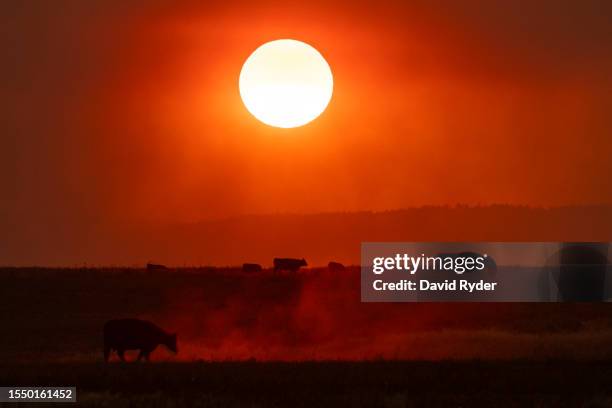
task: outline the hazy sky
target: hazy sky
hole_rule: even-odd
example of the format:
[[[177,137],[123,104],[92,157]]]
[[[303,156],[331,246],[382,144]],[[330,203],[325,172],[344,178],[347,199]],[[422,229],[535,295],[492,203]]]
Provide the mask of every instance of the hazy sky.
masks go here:
[[[9,227],[34,232],[56,226],[133,222],[177,222],[246,213],[342,211],[397,208],[423,204],[510,203],[543,206],[582,203],[611,203],[612,99],[612,5],[610,1],[498,1],[247,2],[85,1],[4,1],[0,7],[1,88],[0,177],[2,192],[0,215]],[[300,129],[284,130],[262,125],[246,111],[238,94],[238,76],[244,59],[263,42],[290,37],[314,45],[328,61],[335,77],[334,95],[327,111],[314,122]]]

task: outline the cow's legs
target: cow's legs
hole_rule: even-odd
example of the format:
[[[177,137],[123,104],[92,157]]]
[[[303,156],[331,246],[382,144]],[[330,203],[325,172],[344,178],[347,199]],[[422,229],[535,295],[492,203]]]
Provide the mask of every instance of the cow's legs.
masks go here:
[[[125,361],[124,350],[122,349],[118,349],[117,352],[118,355],[121,360],[121,361],[125,362],[126,360]]]

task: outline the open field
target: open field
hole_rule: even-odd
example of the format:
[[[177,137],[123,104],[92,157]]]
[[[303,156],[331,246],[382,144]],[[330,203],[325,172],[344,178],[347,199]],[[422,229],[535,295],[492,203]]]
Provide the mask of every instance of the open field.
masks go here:
[[[257,274],[246,274],[236,269],[199,268],[148,272],[140,269],[3,269],[0,290],[0,362],[0,385],[77,386],[79,402],[88,406],[122,407],[233,406],[375,407],[436,406],[612,406],[612,304],[364,304],[359,301],[358,268],[348,268],[345,272],[333,273],[324,269],[308,269],[294,275],[277,275],[267,270]],[[102,325],[110,318],[135,316],[153,320],[168,330],[179,332],[179,354],[174,356],[161,347],[153,353],[152,363],[102,363]]]
[[[477,303],[397,304],[367,304],[359,302],[359,268],[348,268],[345,272],[333,273],[324,269],[306,269],[295,275],[277,275],[268,270],[254,274],[246,274],[237,269],[200,268],[148,272],[138,269],[1,269],[0,302],[0,357],[2,361],[47,361],[96,362],[102,359],[102,325],[109,319],[123,317],[139,317],[152,320],[169,331],[179,333],[179,354],[175,357],[161,348],[153,354],[153,359],[171,361],[281,360],[288,361],[319,360],[423,359],[428,360],[461,359],[527,359],[532,360],[565,359],[587,361],[612,359],[612,304],[481,304]]]
[[[612,363],[589,364],[565,362],[386,362],[340,362],[262,363],[252,362],[126,364],[54,364],[6,366],[0,373],[1,384],[77,386],[77,399],[81,404],[96,407],[171,407],[184,406],[207,407],[285,407],[325,407],[340,406],[363,407],[462,406],[470,407],[481,406],[518,407],[525,406],[584,406],[595,407],[612,406]]]

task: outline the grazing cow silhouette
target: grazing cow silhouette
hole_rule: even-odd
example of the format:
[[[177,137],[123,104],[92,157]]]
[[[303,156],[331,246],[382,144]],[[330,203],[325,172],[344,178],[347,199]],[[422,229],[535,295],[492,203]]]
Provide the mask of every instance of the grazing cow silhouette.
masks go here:
[[[262,271],[262,267],[260,264],[252,263],[244,263],[242,267],[242,271],[245,272],[252,273],[256,272],[260,272]]]
[[[146,269],[150,271],[153,270],[167,270],[168,268],[164,265],[159,264],[147,263],[146,268]]]
[[[115,350],[122,361],[125,361],[124,352],[127,350],[140,350],[138,361],[143,358],[148,361],[151,353],[160,344],[165,346],[174,353],[178,353],[177,344],[177,334],[170,334],[151,322],[138,319],[119,319],[106,322],[104,326],[104,360],[108,361],[112,350]]]
[[[331,261],[328,264],[328,269],[331,271],[337,272],[339,271],[343,271],[345,270],[345,266],[342,263]]]
[[[296,272],[303,266],[307,266],[307,262],[303,259],[285,258],[274,258],[273,262],[274,266],[274,271],[283,271],[283,270],[292,272]]]

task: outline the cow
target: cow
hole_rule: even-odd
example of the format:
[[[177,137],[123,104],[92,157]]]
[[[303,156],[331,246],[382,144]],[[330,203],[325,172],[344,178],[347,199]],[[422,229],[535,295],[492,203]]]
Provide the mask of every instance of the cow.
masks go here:
[[[168,268],[164,265],[159,264],[147,263],[146,268],[148,271],[159,270],[167,270]]]
[[[336,272],[343,271],[345,270],[345,266],[342,263],[331,261],[328,264],[328,270]]]
[[[274,258],[273,262],[274,266],[274,271],[276,272],[281,271],[285,271],[296,272],[303,266],[307,266],[307,262],[303,259],[285,258]]]
[[[149,321],[137,319],[119,319],[106,322],[103,329],[104,335],[104,359],[106,363],[109,360],[111,351],[115,350],[121,361],[125,361],[124,352],[127,350],[140,350],[138,357],[138,362],[143,358],[148,362],[151,352],[155,350],[160,344],[165,346],[174,353],[178,353],[177,342],[177,334],[170,334],[165,331],[153,323]]]
[[[242,270],[243,272],[252,273],[260,272],[262,271],[262,267],[260,264],[252,263],[244,263],[242,266]]]

